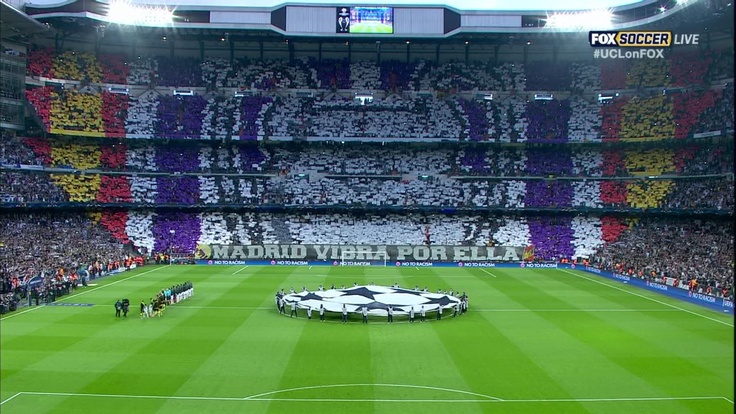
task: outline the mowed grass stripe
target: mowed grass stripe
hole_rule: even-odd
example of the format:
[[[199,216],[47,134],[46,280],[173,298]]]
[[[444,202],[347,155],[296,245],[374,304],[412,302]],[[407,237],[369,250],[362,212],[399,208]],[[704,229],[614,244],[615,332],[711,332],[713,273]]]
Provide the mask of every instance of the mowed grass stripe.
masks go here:
[[[107,348],[101,348],[92,337],[83,343],[84,349],[107,349],[106,353],[99,352],[88,356],[90,370],[86,372],[73,371],[67,374],[87,376],[85,381],[75,380],[76,388],[69,392],[88,393],[109,392],[112,386],[118,393],[133,394],[141,394],[150,391],[153,383],[157,392],[172,395],[189,376],[192,369],[196,367],[200,358],[206,358],[221,342],[218,337],[194,336],[188,334],[198,326],[198,319],[202,317],[200,313],[178,308],[174,305],[167,308],[162,317],[145,320],[139,320],[137,302],[133,301],[132,311],[128,318],[115,320],[113,325],[120,330],[115,345],[107,344]],[[158,276],[155,282],[162,283],[161,288],[165,288],[186,278],[192,279],[195,286],[195,296],[189,299],[190,303],[195,302],[205,304],[212,299],[198,291],[198,284],[205,284],[208,278],[216,278],[221,274],[194,272],[192,266],[168,268],[164,276]],[[79,398],[70,397],[54,408],[73,412],[78,410]],[[237,284],[233,283],[232,288],[237,288]],[[158,405],[165,403],[159,400]]]
[[[219,338],[220,345],[207,356],[176,391],[176,395],[195,395],[237,397],[243,398],[266,388],[271,389],[277,387],[284,369],[288,363],[293,341],[299,334],[298,325],[284,323],[272,304],[276,289],[294,274],[299,268],[280,268],[263,267],[250,277],[244,275],[249,269],[234,275],[226,275],[221,279],[240,280],[236,288],[216,298],[212,303],[223,304],[243,303],[260,305],[237,311],[201,308],[196,311],[203,316],[202,326],[215,327],[215,332],[207,332],[207,336]],[[167,412],[178,412],[192,404],[178,400],[168,400],[161,408]],[[248,412],[256,413],[265,411],[267,404],[248,405]],[[222,280],[214,282],[223,284]]]
[[[116,358],[117,363],[101,372],[95,380],[76,391],[82,393],[99,393],[109,389],[110,384],[120,384],[117,388],[119,392],[135,394],[147,391],[146,384],[156,383],[158,391],[173,392],[179,380],[188,376],[188,372],[195,366],[199,357],[206,356],[208,351],[219,344],[217,338],[191,334],[197,325],[198,313],[174,305],[167,307],[162,317],[142,320],[138,317],[139,302],[131,298],[131,315],[125,320],[116,319],[115,323],[119,329],[118,345],[113,348],[116,355],[125,358]],[[199,288],[210,279],[216,279],[222,275],[222,268],[217,272],[201,272],[190,266],[175,266],[166,269],[163,275],[156,277],[142,288],[136,285],[137,291],[122,292],[140,296],[147,292],[149,297],[162,289],[189,279],[194,283],[195,295],[186,302],[206,305],[218,293],[207,295]],[[192,349],[186,358],[181,358],[182,350]],[[149,293],[151,282],[157,286],[154,292]],[[238,283],[232,283],[230,288],[236,288]],[[232,289],[223,289],[219,293],[228,292]],[[106,357],[105,363],[110,364]],[[70,404],[74,404],[73,398]]]
[[[29,314],[9,325],[4,322],[2,340],[3,379],[6,384],[15,380],[14,375],[25,374],[50,370],[50,377],[60,376],[56,382],[65,385],[66,370],[76,371],[85,366],[87,350],[94,349],[110,354],[118,344],[118,336],[115,324],[109,324],[114,319],[114,311],[111,303],[109,312],[105,307],[82,307],[42,306],[37,313]],[[95,300],[95,295],[101,295],[101,288],[115,289],[121,286],[117,282],[124,279],[111,277],[93,291],[81,288],[78,293],[89,292],[88,299]],[[26,381],[31,387],[23,390],[36,390],[38,382],[32,377]],[[151,277],[141,270],[138,274],[126,277]],[[136,318],[137,312],[134,302],[131,307],[131,316]],[[114,359],[107,358],[98,368],[102,369]],[[157,268],[158,273],[164,272],[166,268]]]
[[[415,308],[415,323],[410,324],[406,315],[395,315],[393,324],[388,324],[385,317],[373,318],[369,331],[372,353],[370,357],[376,383],[387,385],[374,388],[379,400],[391,400],[414,399],[421,400],[465,400],[483,398],[471,393],[473,391],[467,382],[461,369],[455,365],[451,352],[447,349],[435,328],[444,321],[436,321],[434,312],[427,312],[426,322],[420,322],[421,306]],[[392,282],[384,284],[398,283],[402,287],[413,289],[416,285],[422,290],[426,285],[432,292],[440,285],[434,277],[428,277],[428,269],[394,267]],[[424,413],[446,412],[447,408],[429,403],[424,405]],[[464,404],[463,412],[483,412],[472,404]],[[381,402],[381,407],[385,409],[387,402]]]
[[[108,312],[104,307],[68,307],[44,306],[34,313],[13,321],[8,330],[7,320],[3,327],[2,346],[3,376],[3,395],[16,389],[27,391],[47,391],[50,383],[55,389],[73,392],[78,390],[74,384],[85,383],[94,379],[99,371],[103,371],[114,365],[117,360],[124,357],[125,353],[115,354],[120,339],[116,331],[120,326],[115,323],[114,312]],[[114,289],[125,284],[118,282],[140,277],[150,277],[153,271],[162,272],[166,270],[162,267],[146,271],[142,269],[133,275],[122,274],[118,277],[102,278],[100,286],[79,291],[88,294],[85,300],[95,301],[95,295],[101,295],[104,289]],[[33,326],[32,332],[25,328],[25,334],[18,334],[14,327]],[[7,366],[22,367],[10,373],[6,370]],[[97,352],[102,354],[99,361],[94,360]],[[74,382],[70,382],[68,378],[74,378]],[[73,295],[65,298],[75,299]],[[138,313],[133,309],[133,316]],[[122,323],[122,318],[116,320]]]
[[[552,296],[536,286],[548,283],[543,275],[526,269],[521,272],[514,272],[511,276],[518,282],[503,289],[503,294],[523,304],[532,304],[531,313],[516,313],[512,315],[500,315],[495,319],[497,325],[502,332],[539,366],[571,396],[610,397],[649,395],[664,395],[649,390],[652,386],[647,380],[629,372],[628,368],[609,358],[605,351],[606,344],[595,343],[591,338],[600,333],[598,329],[606,329],[605,325],[596,325],[595,316],[585,312],[568,313],[534,312],[535,307],[546,309],[567,309],[573,306]],[[528,395],[521,390],[513,396],[518,399],[533,398],[551,398],[555,395]],[[599,382],[602,377],[615,387],[601,389]],[[544,383],[534,383],[531,390],[544,389]]]
[[[534,356],[530,355],[517,343],[518,339],[499,328],[498,320],[504,320],[509,324],[508,329],[518,332],[524,326],[516,323],[525,319],[523,315],[480,312],[473,312],[471,307],[468,313],[453,318],[447,315],[451,320],[440,321],[434,328],[442,331],[440,337],[445,347],[452,355],[456,365],[463,368],[466,380],[474,391],[495,396],[503,399],[521,396],[520,392],[528,392],[532,389],[536,396],[574,397],[549,374],[545,368],[537,362]],[[472,295],[472,307],[492,308],[503,293],[492,286],[498,283],[498,278],[490,278],[486,275],[479,275],[478,283],[489,285],[494,295]],[[508,298],[504,302],[504,306],[519,307],[523,305]],[[477,283],[472,283],[473,292],[479,291]],[[520,334],[530,337],[532,333],[524,330]],[[477,269],[464,270],[477,275]],[[436,272],[441,279],[444,272]],[[519,384],[527,385],[520,391]],[[547,353],[538,353],[539,358]]]
[[[635,331],[630,331],[625,326],[618,326],[602,319],[603,315],[599,313],[582,312],[564,315],[558,313],[538,312],[538,316],[556,327],[555,332],[572,337],[583,345],[575,347],[575,355],[569,355],[574,359],[589,353],[588,357],[598,359],[596,366],[603,368],[596,376],[608,378],[611,388],[629,395],[636,391],[641,396],[683,395],[686,390],[681,390],[668,384],[680,372],[684,372],[712,383],[716,378],[707,368],[670,353],[659,343],[652,343],[639,337]],[[564,308],[572,305],[564,299],[568,295],[550,295],[547,289],[537,288],[542,284],[551,284],[550,278],[542,272],[532,271],[535,276],[527,275],[519,279],[526,285],[525,289],[538,295],[537,303],[544,303],[553,308]],[[587,383],[577,378],[570,382],[578,387]],[[622,319],[643,317],[636,313],[621,316]],[[564,337],[554,341],[559,344],[566,342]],[[578,390],[573,393],[579,396],[582,391]],[[605,358],[614,364],[608,363],[600,358]],[[705,390],[706,394],[695,394],[705,395],[713,392]],[[543,283],[537,279],[545,279]]]
[[[628,330],[649,344],[643,349],[664,349],[669,357],[678,358],[682,361],[691,361],[697,348],[697,364],[708,372],[708,374],[722,376],[724,372],[721,366],[733,367],[733,350],[734,344],[733,329],[666,306],[652,302],[637,296],[629,295],[615,289],[608,289],[603,285],[591,283],[587,280],[573,277],[566,273],[557,271],[550,274],[545,272],[546,277],[568,285],[571,289],[588,292],[594,297],[597,291],[609,298],[610,290],[639,302],[652,303],[664,310],[669,308],[675,312],[650,312],[634,313],[626,315],[597,313],[598,318],[613,326]],[[661,352],[643,358],[661,358],[666,357]],[[733,379],[733,370],[727,376],[721,380]],[[570,302],[569,296],[563,295],[560,299]],[[631,306],[640,307],[639,303],[629,302]],[[676,367],[683,368],[682,364],[675,364]],[[699,312],[709,312],[705,308]]]
[[[363,387],[334,387],[298,389],[305,387],[315,387],[339,384],[352,384],[373,383],[375,379],[370,360],[371,346],[368,335],[368,326],[362,325],[357,315],[352,315],[348,324],[332,323],[337,315],[330,315],[331,322],[319,322],[316,312],[311,320],[307,320],[304,310],[300,310],[301,314],[299,318],[289,318],[283,317],[277,322],[293,334],[285,341],[283,353],[289,356],[289,363],[275,371],[281,376],[279,385],[269,390],[263,390],[272,398],[349,398],[372,399],[376,398],[372,389]],[[363,279],[362,269],[333,267],[319,280],[331,285],[334,276],[352,275],[357,282]],[[339,412],[341,403],[311,402],[308,407],[310,412]],[[294,403],[286,401],[271,401],[266,412],[279,414],[294,411]],[[374,412],[373,402],[346,403],[342,405],[346,412]],[[290,278],[289,283],[304,280],[304,276],[300,274]],[[296,389],[292,391],[278,392],[276,391]]]
[[[552,279],[566,284],[578,292],[593,292],[592,298],[601,297],[625,307],[644,309],[648,308],[681,312],[676,319],[668,315],[649,315],[671,324],[672,328],[687,329],[694,335],[702,334],[703,323],[708,323],[706,317],[725,322],[726,326],[733,325],[733,317],[699,306],[642,289],[618,282],[611,281],[597,276],[576,271],[558,270],[548,270],[546,274]],[[732,329],[713,330],[714,334],[730,333],[726,336],[720,335],[719,340],[730,339]]]
[[[732,328],[701,318],[684,318],[685,328],[669,329],[678,325],[659,313],[679,319],[689,314],[628,293],[556,271],[523,273],[521,269],[490,269],[495,278],[477,269],[314,267],[281,267],[173,266],[160,274],[155,272],[85,294],[85,302],[101,304],[91,308],[46,307],[2,322],[2,400],[22,391],[49,392],[89,388],[89,372],[98,373],[111,367],[122,374],[101,377],[96,397],[21,394],[2,406],[2,412],[174,412],[181,413],[217,410],[223,412],[444,412],[543,413],[698,412],[733,412],[733,403],[723,399],[667,400],[667,393],[650,388],[654,400],[634,400],[642,393],[622,395],[632,389],[620,388],[619,366],[599,349],[611,345],[593,334],[593,328],[613,333],[608,339],[634,340],[636,346],[665,347],[670,343],[684,345],[660,352],[616,346],[614,357],[637,364],[646,363],[635,359],[673,355],[683,359],[669,374],[662,368],[637,373],[647,381],[660,381],[679,399],[705,389],[710,397],[722,391],[733,402],[733,355],[724,356],[721,364],[714,363],[722,349],[733,350]],[[277,289],[330,284],[351,286],[353,282],[422,287],[465,290],[471,295],[471,313],[459,318],[410,326],[401,316],[392,327],[382,318],[372,318],[369,326],[361,326],[359,314],[346,326],[339,325],[339,318],[330,322],[294,320],[278,315],[272,300]],[[137,319],[138,297],[188,279],[195,281],[195,297],[177,307],[173,305],[159,321],[117,320],[112,316],[114,299],[129,296]],[[359,369],[344,387],[333,387],[344,364],[332,361],[356,358],[355,351],[347,348],[357,341],[366,352],[357,363]],[[436,389],[409,388],[402,384],[384,384],[380,379],[414,375]],[[326,371],[320,374],[298,373],[299,382],[314,382],[319,388],[282,391],[299,368]],[[507,401],[454,403],[471,397],[440,388],[474,391],[501,397]],[[343,345],[337,357],[326,348],[310,354],[309,344],[328,345],[336,336]],[[36,332],[45,343],[24,348],[23,332]],[[409,363],[381,371],[382,359],[392,357]],[[537,279],[536,287],[561,302],[552,303],[527,285]],[[428,368],[450,375],[445,387],[440,373],[435,380],[423,371]],[[705,346],[705,355],[687,353],[683,348]],[[90,336],[90,341],[68,341],[65,336]],[[604,401],[596,399],[611,393],[624,400]],[[690,380],[691,364],[706,368],[707,375],[699,368]],[[228,400],[260,394],[257,400]],[[140,347],[109,346],[134,342]],[[668,312],[635,312],[660,308]],[[476,310],[511,310],[500,312],[472,312]],[[549,394],[536,398],[524,398],[531,394]],[[194,347],[203,342],[202,354]],[[39,359],[46,362],[29,369]],[[176,379],[168,382],[168,370]],[[152,365],[142,368],[144,358]],[[131,394],[115,398],[108,394]],[[196,360],[189,364],[190,351]],[[12,368],[5,366],[10,356]]]

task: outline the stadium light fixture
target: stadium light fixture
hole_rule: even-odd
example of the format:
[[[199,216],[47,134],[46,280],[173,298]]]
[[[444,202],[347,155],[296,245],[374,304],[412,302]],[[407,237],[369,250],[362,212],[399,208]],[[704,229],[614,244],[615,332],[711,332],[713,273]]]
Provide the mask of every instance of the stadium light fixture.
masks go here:
[[[609,10],[592,10],[581,12],[559,12],[548,15],[545,24],[545,28],[574,30],[595,29],[606,29],[612,27],[613,13]]]
[[[112,23],[127,25],[154,26],[164,26],[172,24],[174,16],[173,11],[164,6],[144,5],[133,4],[128,0],[113,0],[109,3],[107,15],[107,20]]]

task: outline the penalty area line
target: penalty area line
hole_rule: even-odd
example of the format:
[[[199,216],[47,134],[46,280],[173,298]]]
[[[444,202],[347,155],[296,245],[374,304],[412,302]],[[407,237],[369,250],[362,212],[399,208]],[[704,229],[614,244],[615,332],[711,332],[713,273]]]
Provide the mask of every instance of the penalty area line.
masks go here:
[[[235,275],[240,272],[248,268],[250,266],[245,265],[247,266],[245,266],[237,271],[231,274],[234,275]]]

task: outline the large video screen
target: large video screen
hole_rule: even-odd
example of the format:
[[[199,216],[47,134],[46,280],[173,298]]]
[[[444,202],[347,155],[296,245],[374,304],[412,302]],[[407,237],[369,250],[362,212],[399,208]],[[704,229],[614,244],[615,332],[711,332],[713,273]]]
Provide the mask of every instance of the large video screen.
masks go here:
[[[354,6],[352,7],[338,7],[336,11],[337,12],[336,33],[366,34],[393,34],[393,7],[378,7]]]

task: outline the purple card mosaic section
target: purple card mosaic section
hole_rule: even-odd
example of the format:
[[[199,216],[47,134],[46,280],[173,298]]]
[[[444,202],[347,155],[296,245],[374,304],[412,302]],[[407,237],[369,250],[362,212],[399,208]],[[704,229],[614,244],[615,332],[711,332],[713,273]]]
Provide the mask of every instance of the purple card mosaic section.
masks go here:
[[[568,141],[568,125],[571,113],[570,104],[568,100],[561,101],[532,101],[527,103],[526,112],[526,116],[528,123],[526,135],[529,142],[562,143]]]
[[[206,99],[201,96],[196,95],[194,96],[163,96],[159,97],[159,104],[157,108],[158,121],[155,126],[157,135],[162,138],[183,139],[200,139],[202,134],[203,112],[207,105]]]
[[[153,233],[155,240],[155,250],[161,252],[173,251],[171,252],[189,253],[194,252],[200,235],[201,227],[200,219],[198,215],[194,213],[178,212],[162,212],[154,216],[153,225]]]
[[[534,246],[535,256],[551,260],[562,257],[570,258],[574,256],[574,247],[572,243],[574,236],[571,224],[571,218],[567,217],[537,217],[539,218],[529,218],[528,223],[532,245]]]
[[[573,169],[573,165],[571,153],[566,149],[555,149],[553,152],[548,149],[534,148],[527,148],[526,153],[527,160],[525,170],[528,175],[535,176],[545,176],[549,175],[564,176],[570,176]]]
[[[156,202],[160,204],[171,204],[194,205],[198,203],[200,196],[199,181],[197,177],[185,176],[173,176],[169,177],[157,177],[156,180],[158,192],[156,198]]]
[[[468,147],[463,150],[464,154],[461,158],[461,164],[464,166],[470,167],[470,173],[476,175],[482,175],[487,173],[488,169],[486,165],[486,150],[481,148],[473,147]]]
[[[348,89],[351,87],[350,76],[350,64],[345,60],[323,60],[321,64],[318,64],[316,68],[317,78],[320,83],[322,89],[330,89],[334,88],[341,89]]]
[[[531,180],[526,182],[526,190],[525,203],[526,207],[549,207],[558,208],[571,207],[574,194],[574,189],[570,183],[566,181]]]
[[[460,99],[459,104],[463,111],[466,115],[468,120],[467,131],[468,129],[468,138],[472,141],[481,141],[487,138],[489,126],[488,125],[488,119],[486,115],[486,111],[482,104],[476,101]]]
[[[265,162],[267,157],[262,150],[253,144],[254,145],[248,144],[239,147],[238,150],[240,157],[241,167],[243,171],[251,171],[255,172],[260,170],[259,166],[260,166]]]
[[[200,146],[196,145],[187,146],[181,145],[176,147],[159,145],[155,149],[155,160],[159,171],[172,172],[197,172],[199,169],[199,158]]]
[[[257,140],[259,131],[259,118],[263,105],[272,102],[272,97],[243,97],[241,103],[241,126],[238,135],[241,140]]]

